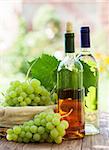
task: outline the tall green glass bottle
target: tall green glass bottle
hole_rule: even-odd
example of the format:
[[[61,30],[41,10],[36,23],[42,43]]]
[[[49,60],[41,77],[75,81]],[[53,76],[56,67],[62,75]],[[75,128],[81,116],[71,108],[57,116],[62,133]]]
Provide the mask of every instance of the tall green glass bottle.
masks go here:
[[[99,132],[99,128],[98,111],[98,71],[97,64],[95,59],[91,53],[90,48],[90,31],[89,27],[85,26],[87,27],[81,27],[81,32],[80,30],[81,38],[81,51],[79,55],[78,54],[78,59],[79,59],[83,66],[83,84],[85,88],[85,99],[84,97],[85,103],[85,134],[88,135],[98,134]]]
[[[65,36],[65,57],[64,59],[59,65],[57,73],[57,82],[58,100],[58,110],[61,115],[65,117],[62,118],[66,120],[69,122],[69,127],[66,132],[65,139],[76,139],[83,138],[85,134],[84,131],[84,123],[85,125],[84,118],[84,103],[83,98],[84,98],[83,79],[83,69],[82,65],[75,57],[74,38],[74,34],[72,30],[72,25],[71,23],[67,23],[66,31]]]

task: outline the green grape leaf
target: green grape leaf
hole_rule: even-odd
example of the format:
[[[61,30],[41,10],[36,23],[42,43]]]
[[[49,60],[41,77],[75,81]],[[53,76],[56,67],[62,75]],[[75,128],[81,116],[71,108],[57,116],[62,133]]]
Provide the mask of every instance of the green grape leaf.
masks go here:
[[[37,58],[30,63],[30,66],[33,62],[34,63],[31,69],[31,74],[32,78],[36,78],[41,81],[42,85],[50,91],[53,89],[56,84],[57,76],[57,68],[60,62],[61,61],[59,61],[53,56],[51,56],[46,54],[42,54],[42,56],[38,58]]]
[[[96,69],[97,66],[95,61],[89,60],[88,61],[87,59],[83,61],[90,66],[90,69],[95,75]]]
[[[92,86],[88,89],[89,93],[88,91],[87,96],[86,95],[84,100],[85,100],[86,111],[92,111],[97,109],[97,105],[96,92],[96,88]]]
[[[86,63],[85,62],[81,60],[81,62],[83,66],[83,71],[84,69],[83,74],[83,84],[86,90],[85,93],[86,96],[88,92],[88,88],[91,86],[92,86],[96,87],[97,83],[97,76],[95,75],[96,73],[92,71],[91,66]]]
[[[76,89],[81,88],[81,72],[79,72],[73,69],[72,71],[69,70],[65,68],[62,69],[62,70],[58,72],[58,75],[60,80],[58,81],[59,83],[58,88],[61,88],[59,89],[64,88],[62,89],[71,88]]]

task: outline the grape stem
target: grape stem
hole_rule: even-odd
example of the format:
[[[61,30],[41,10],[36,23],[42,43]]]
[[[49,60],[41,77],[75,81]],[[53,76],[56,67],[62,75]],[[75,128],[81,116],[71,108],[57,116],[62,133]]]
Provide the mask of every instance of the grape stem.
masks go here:
[[[56,89],[56,85],[55,85],[51,92],[51,96],[55,91]]]
[[[31,64],[31,65],[28,70],[26,75],[25,80],[26,82],[28,79],[28,77],[32,68],[35,63],[37,59]]]
[[[61,118],[67,117],[68,116],[72,113],[73,109],[71,109],[68,113],[62,116]]]

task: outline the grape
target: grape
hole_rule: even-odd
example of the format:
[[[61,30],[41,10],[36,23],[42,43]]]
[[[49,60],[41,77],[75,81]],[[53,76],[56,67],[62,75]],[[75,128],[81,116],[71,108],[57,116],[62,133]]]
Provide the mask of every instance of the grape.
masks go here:
[[[26,104],[31,104],[31,99],[28,97],[26,98],[25,99]]]
[[[58,136],[55,140],[56,143],[58,144],[62,143],[62,137],[60,136]]]
[[[19,81],[13,81],[9,83],[11,84],[10,85],[15,88],[21,85],[21,82]]]
[[[48,138],[48,133],[46,132],[44,132],[44,135],[43,133],[41,137],[45,140]]]
[[[36,103],[39,103],[40,101],[40,97],[36,96],[34,99],[35,104]]]
[[[31,84],[33,88],[38,87],[39,87],[41,83],[40,82],[40,81],[36,79],[32,79],[30,84]]]
[[[22,88],[20,87],[16,87],[15,91],[16,91],[17,94],[20,94],[22,92]]]
[[[36,98],[34,94],[30,94],[29,97],[29,98],[34,100]],[[38,98],[39,98],[39,97],[38,96]],[[39,101],[40,101],[40,100],[39,99]]]
[[[20,95],[22,98],[26,98],[27,94],[25,92],[21,92]]]
[[[54,125],[50,122],[49,121],[46,125],[46,127],[49,131],[50,130],[54,128]]]
[[[58,131],[60,136],[62,136],[62,137],[66,134],[65,130],[60,130],[62,131]]]
[[[59,134],[57,130],[57,128],[56,130],[55,128],[51,130],[50,133],[51,137],[55,139]]]
[[[20,136],[20,137],[24,138],[22,137],[25,137],[25,132],[23,131],[21,131]]]
[[[34,120],[34,124],[38,126],[40,126],[40,119],[39,118],[35,118]]]
[[[46,96],[42,96],[41,99],[44,103],[45,102],[47,98]]]
[[[22,89],[25,89],[23,90],[27,89],[28,86],[28,82],[22,82],[21,86],[22,84]]]
[[[36,133],[38,129],[37,126],[34,125],[30,127],[30,131],[33,133]]]
[[[15,88],[16,87],[18,86],[21,85],[21,82],[17,80],[18,81],[13,82]]]
[[[12,129],[8,129],[7,132],[7,134],[13,134],[13,130]]]
[[[31,119],[28,123],[29,127],[30,126],[34,125],[34,121],[32,120]]]
[[[62,120],[61,122],[62,123],[60,124],[65,126],[65,128],[66,130],[69,126],[68,122],[66,120]]]
[[[14,104],[12,100],[11,99],[7,101],[8,105],[10,106],[14,106]]]
[[[53,117],[52,123],[56,126],[60,124],[60,118],[56,118],[58,117],[54,118]]]
[[[28,125],[27,126],[26,125],[24,129],[27,133],[28,130],[29,132],[30,126]]]
[[[18,135],[14,134],[12,135],[13,141],[17,141]]]
[[[37,133],[33,135],[33,139],[36,141],[40,141],[41,136],[39,136],[41,135]]]
[[[54,116],[54,117],[61,118],[61,115],[59,113],[55,113]]]
[[[23,97],[21,96],[18,97],[18,102],[23,102]]]
[[[25,137],[29,139],[33,138],[32,137],[32,133],[28,131],[27,133],[26,131]]]
[[[4,104],[5,103],[9,106],[44,106],[52,104],[54,104],[51,100],[50,92],[42,86],[41,85],[40,81],[36,79],[32,79],[30,82],[24,81],[26,82],[14,81],[10,83],[10,87],[7,90],[5,96],[5,100]]]
[[[50,120],[51,122],[53,118],[51,114],[48,114],[46,117],[46,119],[49,123]]]
[[[28,86],[28,89],[27,87],[26,91],[28,94],[32,94],[34,91],[33,87],[32,86]]]
[[[60,123],[57,127],[56,127],[59,132],[63,132],[61,131],[65,130],[65,126],[64,125]]]
[[[43,112],[39,114],[40,118],[42,119],[46,117],[46,113],[44,112]]]
[[[13,98],[12,101],[14,105],[20,104],[19,103],[18,101],[17,98]]]
[[[13,139],[12,134],[10,134],[8,133],[6,137],[8,139],[6,140],[12,141]]]
[[[10,93],[10,97],[13,98],[17,97],[16,96],[16,92],[12,91]]]
[[[15,126],[13,129],[14,133],[16,134],[20,134],[21,130],[22,129],[18,126]]]
[[[25,137],[24,136],[23,141],[24,143],[28,143],[29,141],[29,139]]]
[[[41,95],[48,96],[49,96],[49,93],[44,87],[41,92]]]
[[[33,118],[33,120],[28,121],[24,123],[22,124],[24,125],[15,126],[11,129],[8,129],[7,132],[7,140],[12,141],[28,143],[31,142],[50,142],[48,143],[54,142],[58,144],[60,144],[62,141],[63,136],[66,134],[66,129],[69,127],[68,122],[63,120],[61,122],[61,117],[58,113],[54,113],[53,110],[49,109],[47,111],[43,112],[40,113]]]
[[[39,126],[41,127],[38,127],[38,132],[39,134],[43,134],[45,132],[45,128],[43,126]]]
[[[21,101],[23,102],[20,102],[20,106],[27,106],[26,102],[25,101]]]
[[[45,119],[42,119],[41,121],[41,125],[44,126],[46,126],[46,122],[47,123]]]
[[[42,88],[40,86],[36,88],[35,87],[35,92],[36,94],[40,94],[42,92]]]

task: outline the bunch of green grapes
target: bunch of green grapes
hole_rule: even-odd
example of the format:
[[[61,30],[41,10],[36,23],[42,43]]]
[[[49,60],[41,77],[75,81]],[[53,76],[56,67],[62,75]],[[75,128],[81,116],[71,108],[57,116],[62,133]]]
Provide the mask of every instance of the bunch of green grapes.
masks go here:
[[[63,137],[66,133],[66,130],[69,126],[68,122],[66,120],[62,120],[61,122],[61,117],[59,113],[54,113],[53,111],[45,112],[47,111],[43,112],[42,112],[34,117],[34,119],[26,122],[23,125],[15,126],[11,129],[8,129],[7,132],[7,140],[11,141],[27,143],[32,142],[47,142],[51,143],[54,142],[58,144],[60,144],[62,141]]]
[[[50,94],[50,92],[42,86],[41,85],[40,81],[36,79],[32,79],[30,82],[24,81],[26,82],[15,81],[10,83],[10,86],[6,92],[5,98],[5,102],[7,106],[29,106],[27,105],[32,106],[37,106],[42,105],[40,106],[46,105],[53,104],[53,101],[51,101]]]

